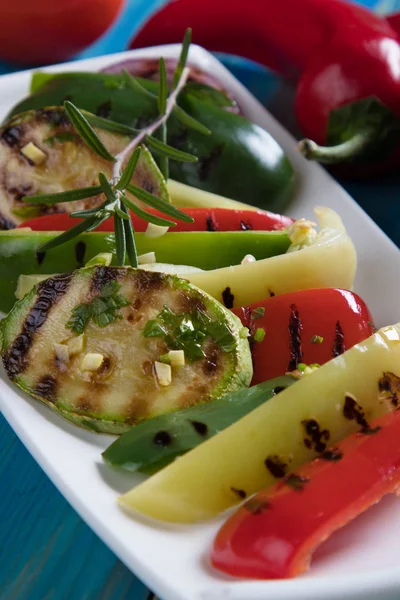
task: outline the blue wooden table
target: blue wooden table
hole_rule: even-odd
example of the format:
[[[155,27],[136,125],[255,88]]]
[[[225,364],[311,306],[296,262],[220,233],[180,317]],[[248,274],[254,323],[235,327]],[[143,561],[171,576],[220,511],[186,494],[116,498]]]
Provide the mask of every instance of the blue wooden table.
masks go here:
[[[41,470],[0,414],[0,599],[6,600],[146,600],[149,593],[144,586],[115,556],[86,525],[68,504]],[[394,241],[400,246],[400,175],[365,183],[341,182],[359,203]],[[129,0],[118,21],[105,36],[79,56],[84,58],[124,50],[133,31],[163,0]],[[224,57],[225,64],[265,105],[274,110],[280,83],[270,72],[240,60]],[[400,0],[377,2],[373,0],[364,0],[364,4],[380,9],[389,10],[400,4]],[[13,71],[11,66],[0,63],[0,74]]]

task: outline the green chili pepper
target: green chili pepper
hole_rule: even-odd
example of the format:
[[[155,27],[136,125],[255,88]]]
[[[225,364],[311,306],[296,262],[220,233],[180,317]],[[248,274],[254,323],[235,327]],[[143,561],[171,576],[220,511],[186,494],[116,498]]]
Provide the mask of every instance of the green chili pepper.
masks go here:
[[[151,238],[142,233],[136,233],[137,250],[139,255],[155,251],[157,263],[182,264],[208,270],[239,264],[246,254],[251,253],[257,260],[285,253],[291,243],[285,231],[242,231],[240,232],[192,232],[168,233],[158,238]],[[39,251],[40,246],[57,236],[59,232],[33,232],[15,229],[11,231],[0,231],[0,310],[5,312],[10,310],[15,301],[15,292],[19,275],[24,274],[51,274],[71,271],[82,266],[97,254],[113,251],[112,234],[99,232],[86,233],[58,247],[43,253]]]
[[[235,392],[209,403],[172,412],[153,418],[134,427],[123,435],[105,450],[102,456],[107,463],[132,471],[140,470],[148,473],[152,473],[165,466],[175,458],[190,450],[235,422],[296,381],[292,376],[281,376],[258,385]]]
[[[293,194],[294,184],[294,174],[292,166],[283,150],[270,134],[245,118],[224,109],[209,100],[203,100],[188,87],[180,94],[179,105],[189,114],[211,130],[210,136],[188,128],[172,115],[168,122],[168,144],[195,155],[199,159],[197,163],[179,163],[171,160],[170,178],[195,187],[276,212],[281,213]],[[132,89],[123,76],[98,73],[69,73],[56,75],[35,75],[33,94],[16,105],[10,115],[29,110],[61,105],[67,97],[80,108],[130,127],[141,127],[154,119],[158,111],[156,99]],[[157,82],[140,79],[141,85],[153,93],[157,93]]]

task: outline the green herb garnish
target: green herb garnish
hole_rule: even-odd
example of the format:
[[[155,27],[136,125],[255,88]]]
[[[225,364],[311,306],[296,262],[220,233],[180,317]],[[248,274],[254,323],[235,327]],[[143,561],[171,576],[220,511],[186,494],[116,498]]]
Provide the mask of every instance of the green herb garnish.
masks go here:
[[[321,344],[323,342],[324,338],[322,336],[318,335],[314,335],[313,337],[312,335],[311,342],[313,344]]]
[[[77,334],[82,334],[87,324],[91,319],[98,327],[105,327],[114,321],[123,318],[116,312],[121,308],[131,303],[119,293],[120,285],[117,281],[111,281],[103,286],[101,290],[101,294],[92,299],[89,303],[79,305],[73,309],[71,318],[67,322],[66,327]]]
[[[261,342],[264,340],[266,333],[265,329],[261,328],[257,328],[257,329],[253,337],[253,340],[256,342]]]
[[[183,350],[187,359],[193,361],[205,357],[202,347],[207,338],[212,338],[221,348],[225,352],[230,352],[235,348],[236,342],[235,338],[228,326],[224,323],[217,321],[213,321],[207,314],[200,310],[196,310],[189,313],[175,313],[165,305],[161,312],[157,315],[156,319],[149,320],[146,324],[143,331],[144,337],[160,337],[164,339],[168,348],[172,350]]]
[[[45,144],[49,146],[49,147],[53,147],[55,142],[60,143],[64,143],[68,141],[74,141],[78,138],[77,134],[67,131],[63,132],[60,132],[43,140]]]
[[[83,189],[77,189],[55,194],[46,194],[23,197],[25,202],[52,205],[59,202],[68,202],[104,195],[104,202],[99,206],[71,213],[71,217],[83,218],[82,222],[38,248],[40,252],[49,250],[85,232],[93,231],[105,220],[113,216],[115,233],[116,265],[124,265],[126,258],[131,266],[137,268],[138,264],[134,232],[130,216],[131,209],[149,222],[154,222],[154,217],[139,207],[135,211],[136,204],[126,196],[126,192],[131,193],[136,199],[159,210],[164,214],[183,221],[192,222],[192,218],[156,196],[130,183],[145,143],[156,151],[160,158],[160,166],[164,179],[168,178],[169,160],[196,162],[197,157],[177,150],[166,143],[168,118],[172,114],[188,127],[193,128],[205,134],[210,134],[209,130],[186,113],[177,104],[177,98],[186,84],[190,71],[186,64],[191,38],[191,30],[188,29],[183,40],[180,57],[173,78],[173,88],[169,91],[164,58],[160,58],[160,80],[157,96],[145,90],[135,78],[125,72],[126,83],[139,93],[143,93],[154,101],[160,115],[152,123],[140,130],[124,129],[125,133],[133,138],[123,150],[113,157],[92,126],[108,130],[121,127],[79,109],[68,100],[64,102],[64,108],[77,133],[60,132],[44,141],[50,146],[57,142],[65,142],[79,135],[89,148],[103,158],[113,164],[111,178],[107,179],[103,173],[99,174],[99,185]]]
[[[251,314],[251,319],[254,320],[258,319],[263,317],[265,313],[265,308],[263,307],[258,307],[254,309],[253,310]]]

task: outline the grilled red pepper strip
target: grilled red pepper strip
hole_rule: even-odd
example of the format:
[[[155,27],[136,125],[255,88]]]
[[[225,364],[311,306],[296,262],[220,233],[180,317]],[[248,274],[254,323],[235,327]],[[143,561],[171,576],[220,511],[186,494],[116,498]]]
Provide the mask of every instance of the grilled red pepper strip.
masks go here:
[[[307,570],[314,550],[335,531],[348,523],[382,498],[386,494],[399,492],[400,486],[400,411],[396,410],[374,420],[366,431],[353,434],[311,462],[292,473],[276,484],[247,501],[222,527],[218,533],[212,551],[211,562],[217,569],[238,577],[271,579],[293,577]]]
[[[189,0],[175,0],[159,10],[136,35],[132,47],[139,47],[180,40],[188,23],[192,25],[195,42],[210,49],[238,54],[257,61],[287,76],[300,78],[295,101],[295,107],[298,123],[304,135],[321,145],[328,144],[336,148],[318,148],[309,143],[303,145],[303,151],[308,157],[331,163],[336,163],[362,159],[361,165],[352,164],[351,174],[370,176],[400,163],[400,82],[397,65],[400,59],[400,47],[396,17],[385,19],[363,7],[341,0],[252,0],[244,12],[242,0],[204,0],[200,3]]]
[[[294,222],[292,218],[266,211],[247,211],[216,208],[212,209],[203,208],[180,209],[187,214],[193,217],[194,223],[177,222],[176,226],[171,229],[175,232],[192,231],[225,231],[258,230],[264,231],[281,230]],[[78,223],[80,219],[71,219],[67,213],[61,213],[30,219],[19,226],[28,227],[35,231],[61,231],[69,229]],[[148,225],[146,221],[131,213],[134,230],[138,232],[144,232]],[[114,231],[113,219],[109,219],[97,228],[97,231]],[[164,214],[149,208],[146,212],[165,218]]]
[[[232,310],[240,317],[244,326],[248,327],[253,337],[258,329],[266,331],[262,342],[252,342],[252,352],[254,373],[252,383],[254,385],[296,369],[299,363],[314,364],[323,364],[371,335],[375,330],[369,309],[360,297],[350,291],[330,288],[303,290],[268,298],[262,302]]]

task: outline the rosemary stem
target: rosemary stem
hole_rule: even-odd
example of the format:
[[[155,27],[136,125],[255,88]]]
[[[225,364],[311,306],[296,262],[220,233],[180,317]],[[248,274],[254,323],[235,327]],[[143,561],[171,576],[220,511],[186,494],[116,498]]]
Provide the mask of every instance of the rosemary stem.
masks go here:
[[[159,116],[153,123],[141,130],[136,137],[132,139],[130,143],[115,157],[116,159],[113,165],[111,184],[114,185],[119,180],[122,166],[125,160],[132,152],[147,136],[151,135],[161,126],[167,121],[173,110],[176,103],[177,97],[185,85],[191,70],[187,66],[183,70],[176,88],[172,91],[167,100],[165,113]]]

